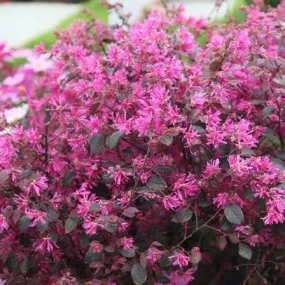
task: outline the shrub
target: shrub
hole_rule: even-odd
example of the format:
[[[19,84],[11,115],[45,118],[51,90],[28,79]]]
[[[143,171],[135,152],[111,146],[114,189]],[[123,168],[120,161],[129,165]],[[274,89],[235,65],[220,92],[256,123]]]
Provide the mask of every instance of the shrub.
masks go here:
[[[129,26],[126,18],[122,17],[122,26],[112,27],[96,22],[73,24],[70,29],[58,35],[58,40],[47,53],[41,45],[33,51],[10,51],[1,46],[1,89],[0,187],[1,191],[0,237],[1,279],[9,284],[138,284],[281,284],[284,276],[284,177],[285,93],[284,26],[285,2],[277,8],[264,12],[254,5],[246,8],[248,14],[246,23],[210,26],[203,20],[184,17],[182,9],[152,12],[145,21]],[[26,56],[27,61],[13,72],[6,61],[15,56]],[[205,32],[209,35],[205,48],[197,44],[196,37]]]

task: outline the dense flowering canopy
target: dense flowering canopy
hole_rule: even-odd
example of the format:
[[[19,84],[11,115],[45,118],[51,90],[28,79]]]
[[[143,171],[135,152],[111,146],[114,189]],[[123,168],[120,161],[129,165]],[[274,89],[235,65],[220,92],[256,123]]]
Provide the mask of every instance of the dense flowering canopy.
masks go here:
[[[10,284],[174,284],[278,284],[284,275],[285,159],[285,2],[276,9],[267,10],[263,5],[246,7],[248,15],[244,24],[208,25],[204,20],[185,17],[182,9],[152,12],[147,19],[132,26],[124,19],[121,27],[111,27],[95,21],[74,23],[68,30],[60,33],[57,41],[47,53],[41,45],[33,51],[14,51],[0,45],[0,119],[1,123],[0,152],[0,275]],[[10,58],[25,57],[25,62],[14,71],[9,63]],[[198,43],[203,34],[207,39],[205,44]]]

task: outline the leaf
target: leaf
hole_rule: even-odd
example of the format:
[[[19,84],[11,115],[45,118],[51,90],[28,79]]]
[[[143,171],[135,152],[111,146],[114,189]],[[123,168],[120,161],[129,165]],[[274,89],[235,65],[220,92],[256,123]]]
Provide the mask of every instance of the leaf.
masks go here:
[[[75,229],[79,222],[79,219],[75,217],[71,217],[67,219],[65,223],[65,233],[67,233],[67,234],[72,232]]]
[[[167,187],[167,184],[165,180],[160,176],[156,175],[152,175],[147,181],[147,183],[146,183],[149,188],[153,190],[157,190],[162,189]]]
[[[152,191],[146,186],[143,186],[138,189],[138,193],[148,193]]]
[[[223,215],[220,221],[221,227],[222,230],[224,231],[228,231],[232,230],[233,226],[232,225],[227,219],[225,216],[226,215]]]
[[[46,222],[43,224],[42,223],[38,221],[36,224],[36,226],[37,230],[43,232],[47,230],[49,226],[49,222],[47,220],[47,216],[45,219]]]
[[[278,79],[277,78],[273,79],[274,82],[284,87],[285,87],[285,78],[282,78]]]
[[[229,154],[231,150],[230,145],[226,144],[220,144],[217,150],[218,150],[218,152],[224,156],[230,155]]]
[[[20,179],[21,180],[28,178],[36,171],[30,169],[26,169],[22,171]]]
[[[241,209],[238,205],[234,204],[230,204],[226,206],[224,210],[224,213],[228,221],[236,225],[240,225],[243,223],[244,217],[243,213]]]
[[[173,169],[171,168],[173,167],[165,165],[159,164],[155,164],[157,165],[154,165],[153,169],[157,171],[158,172],[162,172],[167,174],[171,173]]]
[[[89,141],[90,146],[90,150],[96,155],[97,154],[101,151],[104,146],[104,136],[98,133],[95,135],[93,135],[90,139],[90,143]]]
[[[250,260],[252,256],[253,253],[251,248],[247,244],[241,243],[239,243],[238,248],[238,254],[242,257],[248,260]]]
[[[74,171],[70,171],[66,173],[63,178],[62,182],[63,186],[67,186],[70,185],[70,184],[72,181],[74,177]]]
[[[11,170],[9,169],[4,169],[0,171],[0,190],[4,190],[4,188],[8,188],[9,186],[9,184],[11,176]]]
[[[248,188],[243,192],[242,196],[246,199],[250,199],[254,197],[254,194],[251,188]]]
[[[246,156],[255,156],[255,152],[251,149],[246,147],[243,147],[241,150],[241,155]]]
[[[53,209],[52,208],[48,208],[47,213],[47,220],[48,222],[52,222],[57,221],[58,217],[58,213]]]
[[[282,160],[278,158],[271,158],[271,163],[279,167],[279,169],[283,171],[284,169],[285,171],[285,166]]]
[[[128,207],[128,208],[124,210],[123,215],[127,217],[132,218],[134,217],[136,213],[140,212],[137,208],[133,207]]]
[[[83,234],[79,237],[80,244],[82,248],[86,248],[89,244],[89,239],[87,235]]]
[[[117,224],[111,223],[109,223],[108,221],[104,223],[104,228],[107,232],[111,233],[115,233],[117,229]]]
[[[95,212],[100,212],[101,208],[99,203],[95,201],[96,202],[92,202],[90,206],[89,210]]]
[[[163,144],[169,146],[172,144],[173,140],[173,136],[169,135],[163,135],[159,137],[159,141]]]
[[[112,149],[116,147],[120,139],[123,135],[123,133],[119,131],[117,131],[107,137],[105,142],[106,146],[110,149]]]
[[[27,255],[23,260],[20,265],[20,269],[23,274],[27,274],[29,270],[30,266],[29,259]]]
[[[273,107],[271,106],[267,106],[263,108],[262,113],[262,119],[264,120],[270,116],[268,115],[271,115],[273,111]]]
[[[126,249],[126,250],[122,248],[119,248],[117,251],[123,256],[127,258],[132,258],[136,256],[136,253],[134,249]]]
[[[190,209],[186,208],[181,210],[176,213],[173,219],[174,222],[179,223],[183,223],[188,221],[192,218],[193,214],[193,213]]]
[[[250,103],[250,104],[255,105],[260,105],[266,103],[266,100],[262,100],[256,99],[254,101],[253,99]]]
[[[89,250],[85,255],[84,260],[86,263],[90,263],[94,262],[99,261],[102,256],[102,252],[94,252],[91,250]]]
[[[6,264],[10,272],[16,269],[17,265],[18,265],[18,261],[17,257],[14,253],[10,252],[6,262]]]
[[[30,219],[25,215],[26,216],[22,216],[19,221],[18,227],[21,233],[22,232],[23,232],[29,227],[30,223]]]
[[[133,280],[135,284],[140,285],[144,284],[147,279],[147,272],[145,268],[139,263],[135,263],[132,267],[131,271],[131,275]]]
[[[155,280],[160,284],[171,284],[171,283],[170,279],[164,276],[160,276],[162,277],[159,277]]]
[[[207,200],[203,200],[199,202],[198,205],[198,206],[203,207],[201,208],[207,207],[211,205],[211,202]]]
[[[265,134],[264,133],[265,137],[266,137],[270,139],[271,141],[274,137],[274,133],[272,129],[271,128],[267,128]]]
[[[227,157],[223,157],[219,159],[219,167],[223,169],[230,169],[230,167]]]
[[[162,255],[158,262],[160,267],[163,268],[171,267],[173,264],[173,259],[171,259],[168,257],[172,255],[169,253],[167,254]]]
[[[55,262],[57,263],[50,264],[50,269],[51,273],[55,274],[60,268],[62,264],[62,262]]]

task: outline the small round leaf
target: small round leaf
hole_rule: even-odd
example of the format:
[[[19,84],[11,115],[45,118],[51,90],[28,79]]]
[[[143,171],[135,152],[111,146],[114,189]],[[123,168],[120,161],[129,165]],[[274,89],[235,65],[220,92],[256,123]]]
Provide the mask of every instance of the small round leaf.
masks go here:
[[[226,206],[224,210],[224,213],[228,221],[236,225],[240,225],[242,224],[244,220],[244,216],[242,211],[240,207],[238,205],[234,204],[230,204]]]
[[[238,252],[240,256],[248,260],[250,260],[252,256],[253,253],[251,248],[246,244],[242,243],[240,243],[238,247]]]
[[[67,234],[71,232],[75,229],[79,222],[79,219],[75,217],[70,217],[72,218],[68,218],[65,223],[65,231]]]
[[[145,268],[139,263],[135,263],[132,268],[131,271],[131,275],[133,280],[136,285],[140,285],[144,284],[147,279],[147,272]]]

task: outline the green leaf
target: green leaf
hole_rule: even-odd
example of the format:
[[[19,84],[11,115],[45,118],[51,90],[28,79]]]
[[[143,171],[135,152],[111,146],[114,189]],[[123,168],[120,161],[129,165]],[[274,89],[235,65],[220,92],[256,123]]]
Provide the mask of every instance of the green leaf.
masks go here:
[[[123,135],[124,134],[119,131],[117,131],[107,137],[105,143],[107,148],[112,149],[116,147],[120,139]]]
[[[132,267],[131,271],[131,275],[133,280],[136,285],[140,285],[144,284],[147,279],[147,272],[145,268],[139,263],[135,263]]]
[[[241,155],[246,156],[255,156],[255,152],[251,149],[246,147],[243,147],[241,150]]]
[[[156,280],[158,283],[163,284],[171,284],[171,283],[170,279],[165,276],[160,276],[162,277],[158,277]]]
[[[20,232],[23,232],[29,227],[30,223],[30,219],[25,215],[26,216],[22,216],[19,220],[19,224],[18,225]]]
[[[242,211],[240,207],[238,205],[234,204],[230,204],[226,206],[224,210],[224,213],[228,221],[236,225],[240,225],[242,224],[244,220],[244,216]]]
[[[146,186],[143,186],[138,189],[138,193],[148,193],[152,191]]]
[[[99,203],[95,201],[96,202],[92,202],[90,206],[89,210],[95,212],[100,212],[101,208],[100,209],[100,204]]]
[[[190,209],[186,208],[181,210],[176,213],[173,219],[174,222],[179,223],[184,223],[188,221],[192,218],[193,214],[193,213]]]
[[[90,240],[89,242],[89,237],[87,235],[83,234],[79,237],[80,244],[82,248],[86,248],[89,244]]]
[[[230,145],[226,144],[220,144],[218,147],[218,152],[224,156],[225,156],[229,155],[230,151],[231,150]]]
[[[173,140],[173,136],[165,134],[166,135],[162,135],[159,139],[160,142],[165,145],[170,146],[172,144]]]
[[[247,188],[243,193],[242,196],[247,199],[250,199],[254,197],[254,194],[251,188]]]
[[[62,264],[61,260],[60,262],[50,264],[50,267],[51,273],[55,274],[56,273],[57,273],[60,268]]]
[[[202,208],[210,206],[212,203],[210,201],[206,200],[201,200],[198,204],[198,206],[202,207]]]
[[[57,221],[58,217],[58,213],[53,209],[52,208],[48,208],[47,213],[47,220],[48,222],[52,222]]]
[[[43,232],[47,230],[49,226],[49,222],[47,220],[47,216],[45,219],[46,222],[43,224],[41,222],[37,222],[36,225],[37,230]]]
[[[221,226],[221,230],[226,231],[228,231],[232,230],[233,226],[232,225],[227,219],[225,216],[226,215],[223,215],[220,221]]]
[[[149,188],[153,190],[157,190],[162,189],[167,187],[167,184],[165,180],[160,176],[156,175],[152,175],[147,181],[147,183],[146,183]]]
[[[16,268],[18,264],[18,260],[15,254],[11,252],[10,252],[6,262],[6,264],[10,272],[16,269]]]
[[[123,256],[127,258],[132,258],[136,256],[136,253],[134,249],[126,249],[126,250],[122,248],[119,248],[117,251]]]
[[[253,253],[251,248],[246,244],[242,243],[239,243],[238,250],[238,254],[242,257],[248,260],[252,259],[251,258]]]
[[[270,116],[268,115],[271,115],[273,111],[273,107],[271,106],[265,106],[267,107],[263,108],[262,113],[262,119],[264,120]]]
[[[72,232],[77,226],[79,222],[79,219],[75,217],[71,217],[67,219],[65,223],[65,231],[67,234]]]
[[[108,221],[104,223],[104,228],[107,232],[111,233],[115,233],[117,229],[117,224],[111,223],[109,223]]]
[[[98,133],[99,134],[93,135],[90,139],[90,143],[89,141],[90,146],[90,150],[96,155],[97,154],[101,151],[104,146],[104,136]]]
[[[278,158],[273,157],[272,159],[271,157],[271,163],[277,166],[278,166],[281,171],[285,170],[285,166],[282,160]]]
[[[272,129],[271,128],[267,128],[265,134],[264,133],[265,137],[266,137],[271,140],[273,139],[274,135],[274,133]]]
[[[162,172],[168,174],[172,172],[173,170],[171,166],[164,165],[160,164],[155,164],[157,165],[154,165],[153,169],[158,172]]]
[[[160,267],[163,268],[171,267],[173,264],[173,259],[170,259],[169,256],[171,256],[171,253],[166,254],[162,255],[158,262]]]
[[[70,171],[66,173],[63,178],[62,183],[63,186],[67,186],[70,185],[70,184],[74,178],[74,171]]]
[[[123,215],[127,217],[132,218],[134,217],[136,213],[140,212],[137,208],[133,207],[128,207],[128,208],[124,210]]]
[[[20,269],[23,274],[27,274],[29,270],[30,266],[30,264],[28,256],[26,256],[23,260],[20,265]]]
[[[94,252],[91,250],[89,250],[85,255],[84,260],[86,263],[90,263],[94,262],[99,261],[102,256],[102,252]]]

